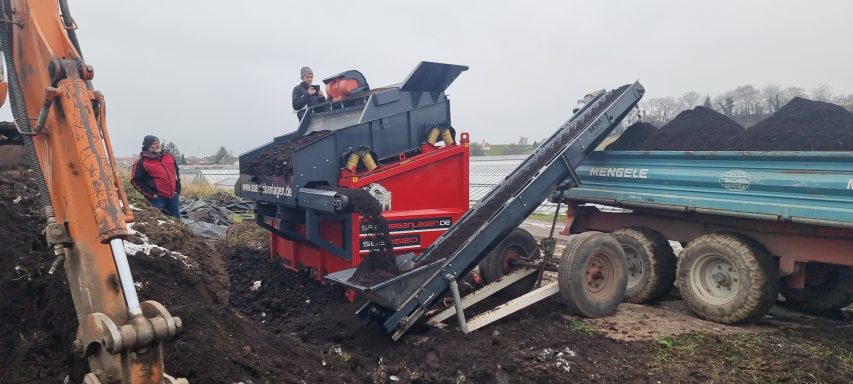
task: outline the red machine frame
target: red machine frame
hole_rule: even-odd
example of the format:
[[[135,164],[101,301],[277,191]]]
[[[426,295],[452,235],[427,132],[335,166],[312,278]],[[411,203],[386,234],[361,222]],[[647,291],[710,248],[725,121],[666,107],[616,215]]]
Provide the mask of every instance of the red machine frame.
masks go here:
[[[459,142],[441,147],[431,144],[423,144],[418,155],[408,157],[402,154],[392,163],[383,165],[371,171],[355,172],[342,168],[338,182],[340,187],[362,188],[377,182],[392,194],[391,209],[383,212],[383,217],[387,221],[395,255],[400,255],[412,252],[419,253],[428,247],[469,209],[469,151],[470,141],[468,133],[461,133]],[[338,247],[352,249],[349,261],[326,250],[289,239],[270,233],[270,256],[272,260],[281,259],[285,267],[294,270],[309,269],[321,283],[326,274],[356,267],[374,244],[362,232],[360,215],[354,212],[347,221],[337,220],[322,221],[319,225],[319,232],[322,238]],[[303,236],[307,229],[305,224],[296,224],[292,228]],[[277,227],[278,223],[269,223]]]

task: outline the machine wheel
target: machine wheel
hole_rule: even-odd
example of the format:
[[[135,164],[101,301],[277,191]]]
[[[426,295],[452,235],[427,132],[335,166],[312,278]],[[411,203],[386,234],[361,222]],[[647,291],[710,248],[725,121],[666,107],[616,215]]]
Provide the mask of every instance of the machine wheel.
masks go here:
[[[628,276],[627,289],[624,301],[632,303],[647,303],[652,302],[666,295],[672,288],[675,278],[677,260],[672,248],[664,237],[656,231],[646,228],[621,228],[610,233],[622,245],[626,258],[626,265]]]
[[[524,229],[516,228],[483,259],[479,265],[481,276],[486,283],[491,283],[520,268],[515,264],[519,261],[532,261],[540,257],[540,250],[534,237]],[[530,291],[536,283],[537,275],[535,273],[501,290],[499,294],[504,297],[517,297]]]
[[[581,316],[592,318],[604,317],[613,314],[625,295],[627,283],[627,271],[625,265],[625,255],[623,249],[617,240],[613,236],[604,233],[591,231],[569,237],[569,242],[561,258],[558,271],[558,281],[561,298],[573,312]]]
[[[806,267],[806,280],[804,289],[795,289],[782,284],[782,294],[785,298],[785,305],[808,313],[824,313],[840,309],[853,303],[853,269],[847,267],[831,265],[820,263],[808,263]]]
[[[683,257],[678,261],[677,282],[683,298],[689,307],[701,318],[727,324],[742,322],[767,313],[777,298],[779,290],[779,281],[778,270],[772,257],[756,242],[741,235],[715,233],[701,236],[690,242],[685,249]]]

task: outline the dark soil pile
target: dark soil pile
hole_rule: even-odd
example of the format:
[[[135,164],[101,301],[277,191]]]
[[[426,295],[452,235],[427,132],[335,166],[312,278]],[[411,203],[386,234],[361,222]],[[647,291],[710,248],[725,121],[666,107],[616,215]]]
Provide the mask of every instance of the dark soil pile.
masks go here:
[[[264,251],[236,248],[225,253],[232,281],[232,303],[253,319],[261,321],[275,334],[290,334],[307,344],[316,346],[323,351],[323,361],[336,372],[345,368],[351,375],[339,382],[365,383],[409,382],[420,383],[452,383],[571,382],[587,378],[602,377],[602,370],[595,366],[597,361],[609,361],[608,351],[624,350],[629,344],[595,336],[588,336],[568,331],[568,321],[560,316],[561,309],[557,302],[550,302],[532,311],[527,311],[478,334],[465,335],[456,330],[439,330],[417,325],[401,340],[395,343],[377,324],[365,324],[353,316],[363,302],[348,303],[341,288],[324,287],[305,274],[282,271],[281,267],[268,261]],[[555,365],[558,353],[564,352],[567,347],[584,355],[572,361],[572,375]],[[644,375],[629,371],[608,369],[608,381],[620,378],[630,382]],[[651,346],[634,343],[630,350],[653,356]],[[338,382],[335,376],[320,378],[318,382]],[[261,282],[258,288],[253,288],[255,280]],[[645,364],[632,362],[641,369]]]
[[[137,253],[130,258],[131,266],[135,263],[144,264],[140,269],[141,274],[151,276],[134,276],[134,280],[138,282],[147,277],[148,284],[162,284],[162,286],[147,286],[139,293],[151,299],[156,299],[165,305],[175,297],[181,295],[186,291],[173,289],[180,284],[188,288],[195,287],[191,290],[201,297],[194,297],[194,301],[199,301],[220,304],[228,304],[228,278],[224,263],[218,252],[213,249],[200,237],[193,235],[184,224],[152,207],[146,207],[134,213],[136,221],[132,225],[132,229],[146,236],[149,242],[165,249],[153,248],[149,254]],[[132,236],[128,241],[136,243],[144,242],[139,236]],[[168,250],[181,253],[173,256]]]
[[[165,366],[170,375],[189,378],[192,383],[226,383],[252,380],[256,383],[282,382],[299,383],[312,372],[322,372],[320,352],[288,336],[273,337],[272,333],[228,305],[229,281],[222,256],[200,238],[193,236],[183,224],[159,213],[156,209],[147,208],[137,212],[134,227],[140,234],[133,235],[129,241],[143,243],[143,238],[180,254],[156,247],[147,252],[138,252],[128,256],[141,300],[154,299],[165,305],[172,314],[183,319],[184,331],[166,345]],[[25,170],[1,170],[0,178],[0,279],[0,383],[62,382],[67,377],[70,383],[80,383],[88,368],[88,361],[72,356],[70,347],[79,326],[63,268],[54,276],[46,274],[53,257],[40,233],[44,224],[37,214],[38,206],[29,172]],[[306,361],[295,358],[277,361],[273,357],[286,353],[296,353]]]
[[[142,286],[139,293],[143,299],[156,299],[166,306],[172,314],[182,318],[185,330],[166,346],[166,369],[170,375],[187,378],[193,383],[220,383],[252,380],[261,383],[281,382],[296,383],[323,369],[321,353],[314,347],[302,344],[290,335],[278,335],[263,328],[262,324],[249,319],[229,305],[230,283],[225,261],[220,252],[212,248],[200,238],[193,235],[182,223],[164,216],[154,209],[146,209],[136,214],[137,218],[134,229],[145,234],[150,242],[181,253],[177,255],[163,251],[152,250],[149,255],[138,253],[130,259],[135,278]],[[286,353],[295,355],[287,359],[276,359]]]
[[[731,139],[727,142],[728,150],[745,151],[853,151],[853,114],[838,105],[822,102],[809,100],[797,97],[791,101],[774,114]]]
[[[0,169],[0,383],[18,383],[61,382],[66,375],[80,379],[88,369],[86,361],[73,358],[70,352],[70,346],[76,330],[76,316],[64,272],[60,271],[53,275],[46,274],[53,260],[53,253],[48,247],[41,232],[45,224],[39,213],[38,195],[31,172],[23,168]]]
[[[653,126],[646,123],[638,123],[631,126],[614,142],[607,146],[605,150],[660,150],[683,151],[853,151],[853,113],[835,104],[809,100],[797,97],[791,101],[774,114],[745,130],[731,119],[708,108],[699,107],[683,112],[670,122],[657,131],[653,130]]]
[[[646,150],[708,151],[726,150],[726,144],[733,137],[744,132],[744,128],[729,118],[711,109],[701,106],[682,112],[671,121],[659,129],[657,133],[631,149]]]
[[[367,238],[374,244],[378,244],[380,248],[372,249],[359,265],[349,281],[362,286],[371,286],[381,282],[386,281],[400,273],[396,265],[393,247],[387,223],[382,215],[383,207],[367,190],[359,189],[337,188],[338,193],[347,196],[354,210],[360,214],[363,226],[372,230]]]
[[[198,264],[188,267],[184,264],[185,260],[162,254],[157,255],[152,251],[150,257],[139,253],[130,259],[135,279],[143,288],[138,291],[142,299],[156,299],[166,306],[173,315],[181,317],[185,329],[165,346],[165,361],[166,371],[173,376],[187,378],[193,383],[222,383],[276,377],[282,382],[298,382],[305,368],[290,361],[275,362],[270,356],[278,356],[284,351],[293,351],[297,349],[287,337],[274,338],[257,323],[248,319],[221,300],[228,297],[227,282],[223,292],[219,288],[211,291],[198,277],[204,277],[204,272],[196,275]],[[311,352],[299,350],[299,355],[311,356]],[[214,256],[222,262],[221,256],[215,252],[208,252]]]
[[[332,132],[325,130],[308,133],[307,135],[297,137],[292,140],[273,146],[271,150],[260,156],[250,163],[248,169],[249,173],[253,175],[282,175],[292,171],[293,167],[293,153],[296,149],[319,140]]]
[[[641,144],[650,137],[658,132],[658,128],[652,124],[643,122],[637,122],[628,127],[617,139],[606,147],[605,150],[639,150],[638,145]]]

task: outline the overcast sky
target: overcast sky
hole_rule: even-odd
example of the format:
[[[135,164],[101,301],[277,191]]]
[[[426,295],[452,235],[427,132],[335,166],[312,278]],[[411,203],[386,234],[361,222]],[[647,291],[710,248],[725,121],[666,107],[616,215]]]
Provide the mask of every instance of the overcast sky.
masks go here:
[[[295,129],[297,121],[290,105],[290,91],[299,81],[300,66],[311,66],[318,79],[350,69],[360,70],[373,88],[402,81],[420,60],[437,61],[470,66],[447,91],[451,100],[453,124],[459,131],[470,131],[473,141],[514,142],[522,135],[536,141],[547,136],[569,117],[576,100],[591,90],[616,87],[640,79],[649,97],[678,96],[690,90],[713,95],[743,84],[761,86],[771,83],[810,89],[822,84],[830,85],[833,93],[853,93],[853,1],[557,1],[549,2],[465,1],[229,1],[199,0],[93,1],[69,0],[72,13],[80,27],[78,33],[86,61],[95,67],[94,85],[107,97],[109,126],[118,157],[138,152],[145,133],[175,142],[184,154],[211,155],[221,144],[239,154]],[[9,121],[8,106],[2,114]]]

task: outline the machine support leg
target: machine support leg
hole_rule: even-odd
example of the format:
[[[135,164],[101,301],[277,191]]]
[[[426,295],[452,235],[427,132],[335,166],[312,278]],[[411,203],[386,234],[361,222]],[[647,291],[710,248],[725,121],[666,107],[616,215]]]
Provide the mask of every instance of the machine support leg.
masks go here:
[[[465,318],[463,304],[460,295],[457,280],[451,275],[447,275],[446,278],[448,279],[454,303],[456,309],[456,313],[459,323],[461,329],[463,333],[468,334],[469,332],[466,319]]]
[[[128,262],[123,242],[120,238],[110,240],[110,243],[117,271],[130,317],[141,315],[142,312]]]
[[[544,255],[544,257],[538,273],[537,281],[535,285],[537,288],[542,286],[542,281],[546,267],[552,261],[556,246],[556,240],[554,236],[555,229],[559,214],[564,195],[565,189],[561,189],[552,223],[550,230],[549,237],[541,239],[541,243],[540,246]]]

